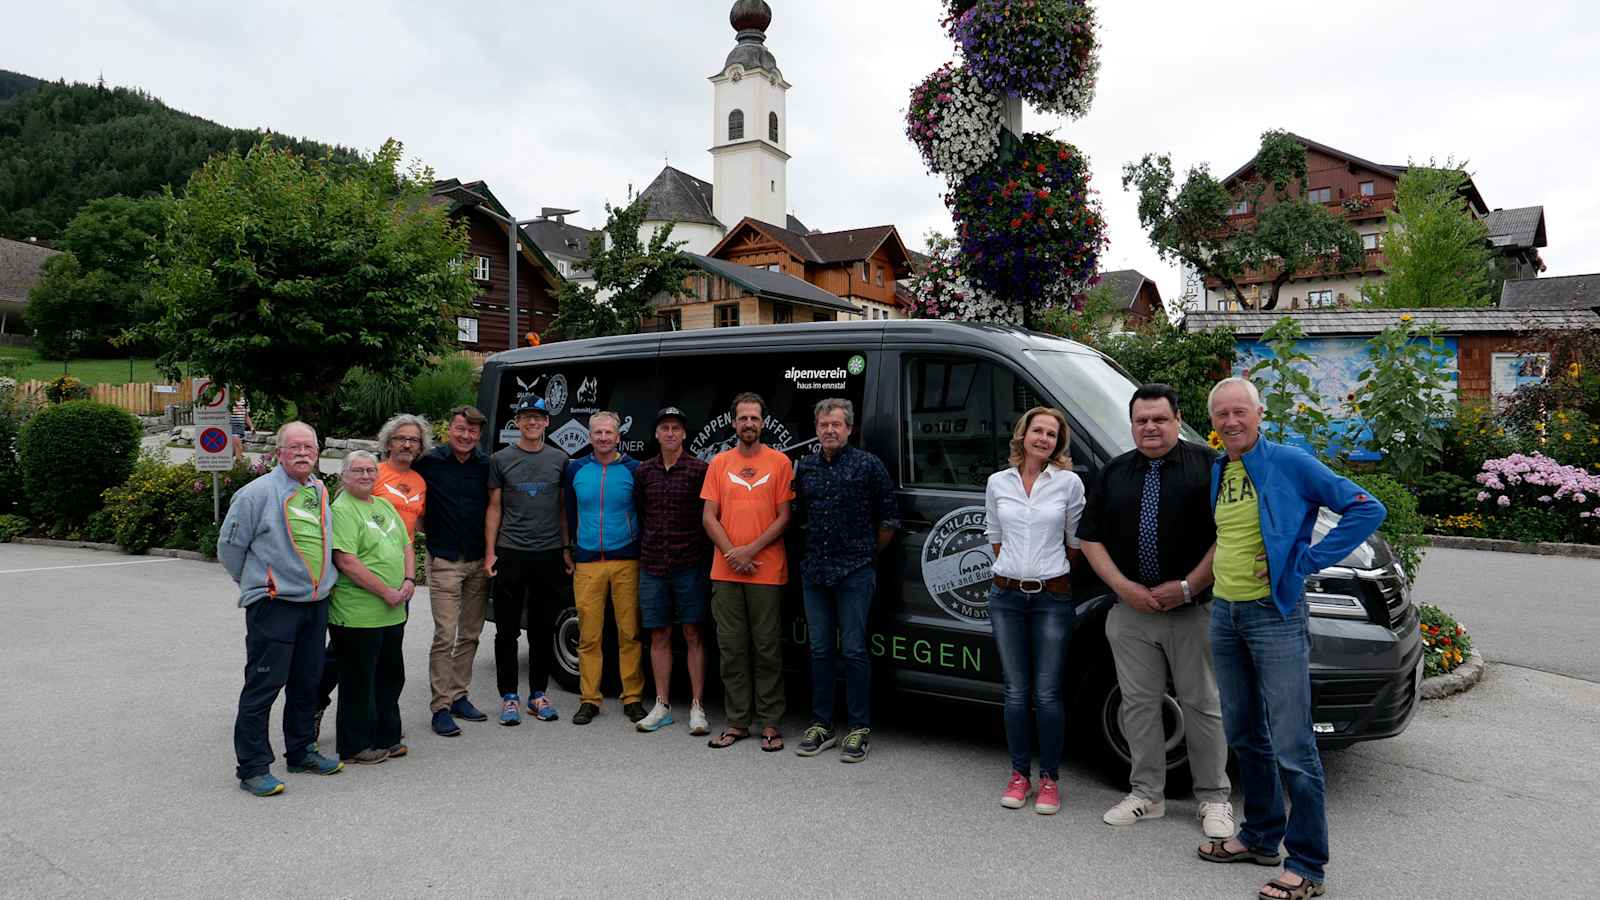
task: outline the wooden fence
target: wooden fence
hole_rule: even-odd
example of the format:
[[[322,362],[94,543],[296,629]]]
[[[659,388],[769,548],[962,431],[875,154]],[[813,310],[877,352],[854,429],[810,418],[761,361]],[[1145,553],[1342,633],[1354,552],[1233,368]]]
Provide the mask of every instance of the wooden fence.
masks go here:
[[[137,415],[154,415],[163,413],[168,405],[181,403],[187,404],[189,399],[185,393],[185,386],[150,383],[102,384],[89,386],[90,399],[119,407]],[[22,395],[37,394],[42,400],[48,381],[28,381],[20,383],[19,390]],[[173,389],[170,393],[157,391],[158,386]]]

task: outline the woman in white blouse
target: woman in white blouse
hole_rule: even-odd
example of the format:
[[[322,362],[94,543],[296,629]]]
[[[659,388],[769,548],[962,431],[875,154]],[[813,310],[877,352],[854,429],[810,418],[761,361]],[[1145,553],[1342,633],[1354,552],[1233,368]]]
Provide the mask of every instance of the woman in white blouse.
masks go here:
[[[1000,803],[1007,808],[1022,808],[1030,792],[1033,733],[1036,720],[1040,762],[1040,782],[1034,805],[1035,812],[1049,815],[1059,811],[1058,767],[1064,738],[1064,716],[1060,685],[1075,615],[1068,580],[1072,557],[1078,556],[1077,524],[1085,503],[1085,490],[1068,457],[1070,435],[1063,412],[1052,408],[1034,407],[1018,420],[1010,445],[1010,467],[990,475],[986,488],[987,536],[996,556],[988,602],[994,638],[999,651],[1004,687],[1004,714],[1012,771]]]

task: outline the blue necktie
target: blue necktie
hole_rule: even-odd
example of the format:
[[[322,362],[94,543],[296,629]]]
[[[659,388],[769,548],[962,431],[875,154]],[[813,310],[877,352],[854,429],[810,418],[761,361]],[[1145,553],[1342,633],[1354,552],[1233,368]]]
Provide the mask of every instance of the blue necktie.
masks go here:
[[[1140,580],[1147,586],[1153,586],[1159,583],[1160,577],[1157,528],[1160,490],[1160,470],[1164,460],[1149,460],[1144,480],[1140,506],[1138,555]]]

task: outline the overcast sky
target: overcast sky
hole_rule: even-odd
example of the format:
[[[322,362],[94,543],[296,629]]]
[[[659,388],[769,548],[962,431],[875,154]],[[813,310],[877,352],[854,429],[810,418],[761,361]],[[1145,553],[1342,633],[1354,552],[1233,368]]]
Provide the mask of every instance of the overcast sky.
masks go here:
[[[0,66],[35,76],[138,86],[176,108],[233,126],[260,127],[370,150],[392,135],[439,176],[484,180],[517,216],[533,216],[541,206],[579,208],[575,222],[593,227],[603,222],[603,206],[647,185],[664,161],[709,180],[713,75],[734,43],[726,0],[525,0],[519,3],[231,2],[55,0],[10,6],[0,38]],[[1121,166],[1149,151],[1170,152],[1180,169],[1206,161],[1222,176],[1250,157],[1264,128],[1281,127],[1379,163],[1464,158],[1490,207],[1545,206],[1549,276],[1600,271],[1600,168],[1593,165],[1600,129],[1594,98],[1600,91],[1600,13],[1592,2],[1545,0],[1519,5],[1497,0],[1343,0],[1335,5],[1238,0],[1223,3],[1099,2],[1103,65],[1091,114],[1071,123],[1028,114],[1028,129],[1052,129],[1088,153],[1111,233],[1106,269],[1134,267],[1155,278],[1168,299],[1180,291],[1177,270],[1158,261],[1136,219],[1133,198],[1120,187]],[[769,0],[775,11],[767,42],[789,83],[789,203],[809,227],[827,230],[893,223],[915,249],[929,228],[949,229],[941,179],[927,174],[901,125],[909,88],[955,53],[938,24],[938,0]]]

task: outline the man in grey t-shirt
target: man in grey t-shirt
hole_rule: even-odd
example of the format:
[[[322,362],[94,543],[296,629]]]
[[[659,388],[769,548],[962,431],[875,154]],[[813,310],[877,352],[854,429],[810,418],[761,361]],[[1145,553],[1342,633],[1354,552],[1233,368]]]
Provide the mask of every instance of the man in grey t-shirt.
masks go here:
[[[560,478],[568,455],[544,440],[549,418],[543,399],[529,398],[521,400],[515,410],[519,441],[491,455],[488,480],[489,498],[485,529],[485,572],[494,579],[492,591],[496,633],[494,644],[497,683],[502,706],[499,722],[508,726],[519,725],[522,717],[518,705],[518,636],[523,627],[525,609],[529,654],[529,695],[525,704],[528,715],[545,722],[558,719],[558,712],[544,694],[554,664],[553,623],[571,571],[564,558],[560,521],[564,513]]]

